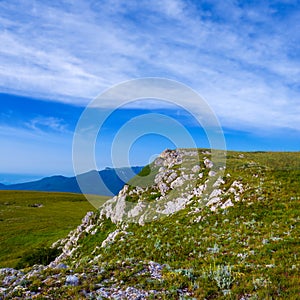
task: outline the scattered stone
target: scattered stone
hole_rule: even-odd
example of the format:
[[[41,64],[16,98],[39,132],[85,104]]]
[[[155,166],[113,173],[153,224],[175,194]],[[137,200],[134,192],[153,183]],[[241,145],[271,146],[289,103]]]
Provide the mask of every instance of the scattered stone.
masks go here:
[[[43,207],[43,204],[39,203],[35,203],[33,204],[29,204],[28,207],[39,208]]]
[[[221,198],[217,197],[215,197],[211,198],[207,203],[206,206],[210,206],[221,201]]]
[[[213,162],[211,161],[207,158],[205,160],[204,158],[204,163],[206,167],[206,168],[210,168],[210,170],[213,166]]]
[[[103,262],[103,253],[107,252],[107,249],[100,249],[114,243],[117,239],[121,246],[128,242],[127,230],[129,221],[134,221],[143,226],[147,221],[157,219],[161,214],[170,215],[188,206],[188,210],[191,215],[190,223],[205,222],[206,216],[200,215],[205,201],[211,212],[221,208],[225,214],[227,208],[233,206],[233,203],[241,198],[245,188],[239,180],[234,181],[230,187],[224,186],[225,182],[222,177],[208,178],[218,175],[213,169],[213,162],[206,157],[203,161],[207,171],[200,173],[199,159],[190,156],[198,156],[198,151],[191,150],[166,150],[153,162],[158,172],[154,180],[148,188],[132,187],[125,185],[118,195],[107,201],[101,208],[99,213],[88,212],[83,219],[81,224],[69,234],[67,238],[59,241],[54,244],[62,249],[62,254],[48,266],[35,266],[25,273],[12,269],[0,269],[1,281],[0,296],[11,300],[13,292],[20,295],[20,299],[30,299],[40,296],[44,296],[45,287],[54,294],[59,289],[69,290],[63,286],[79,286],[82,282],[82,287],[77,288],[80,296],[89,299],[147,299],[151,297],[159,300],[169,293],[163,289],[159,291],[154,290],[148,291],[141,289],[142,285],[138,286],[125,286],[126,282],[117,280],[117,275],[110,271],[110,265]],[[91,235],[103,229],[104,223],[102,217],[110,218],[115,223],[117,229],[109,233],[104,241],[91,249],[90,256],[80,257],[81,241],[87,234]],[[143,276],[149,281],[162,280],[162,272],[164,265],[152,261],[148,262],[141,262],[143,270],[131,276]],[[25,284],[33,276],[42,283],[41,287],[37,287],[34,292],[29,290]],[[179,288],[176,294],[182,298],[193,296],[187,289]],[[127,265],[124,260],[121,267],[128,268],[129,273],[134,270],[133,265]],[[141,197],[137,202],[129,202],[127,196]],[[153,232],[149,232],[143,238],[153,238]],[[90,278],[94,288],[90,290],[87,286]],[[213,253],[219,251],[216,247],[207,249]],[[271,237],[270,241],[276,241],[281,238]],[[202,182],[201,178],[208,172],[208,176]],[[144,201],[150,194],[151,202]],[[268,244],[269,240],[263,239],[262,244]],[[167,250],[166,255],[172,255],[172,251]],[[149,214],[150,203],[153,213]],[[180,225],[181,220],[177,220],[176,226]],[[69,269],[69,264],[72,268],[75,274]],[[214,187],[211,192],[207,187]],[[189,162],[184,165],[183,160]],[[205,224],[198,224],[199,228]],[[96,277],[102,273],[106,275]],[[55,267],[56,271],[49,269]],[[205,152],[208,156],[211,152]],[[274,265],[266,265],[267,268]],[[230,177],[230,173],[225,176]]]
[[[136,204],[138,205],[136,205],[128,212],[128,216],[129,218],[133,218],[138,216],[145,210],[146,206],[146,204],[141,201]]]
[[[201,186],[194,188],[192,194],[193,196],[200,197],[203,193],[203,192],[206,188],[206,186],[205,185],[201,185]]]
[[[164,162],[163,158],[159,157],[156,159],[155,158],[155,163],[154,161],[155,166],[162,166]],[[163,167],[162,167],[163,169],[165,168]]]
[[[210,199],[213,198],[214,198],[222,194],[222,190],[220,189],[216,189],[212,191],[209,197]]]
[[[56,267],[56,269],[66,269],[69,267],[67,265],[63,263],[59,263]]]
[[[213,185],[213,187],[217,187],[216,188],[225,183],[225,182],[220,176]]]
[[[169,189],[169,188],[166,183],[162,182],[159,182],[158,185],[157,185],[160,191],[161,195],[162,195],[164,196]]]
[[[170,183],[174,181],[177,177],[177,173],[175,172],[171,173],[171,174],[167,179],[167,183]]]
[[[194,173],[198,173],[201,169],[202,168],[198,165],[195,165],[192,169],[191,171]]]
[[[198,216],[198,217],[194,219],[194,223],[198,223],[202,220],[202,216]]]
[[[225,209],[229,207],[234,206],[231,200],[232,199],[228,199],[225,203],[220,206],[222,207],[220,208]]]
[[[176,178],[173,182],[172,182],[170,186],[172,190],[173,189],[174,189],[183,185],[184,183],[184,179],[181,177]]]
[[[208,175],[211,177],[216,176],[217,173],[216,172],[211,170],[212,171],[209,171]]]
[[[119,229],[118,229],[114,231],[109,234],[106,239],[102,242],[101,247],[105,247],[109,244],[113,243],[116,238],[120,233],[125,233],[126,235],[126,232],[124,232]]]
[[[158,212],[162,213],[166,215],[169,215],[174,213],[184,208],[189,201],[189,199],[185,198],[176,198],[175,200],[169,201],[166,203],[165,204],[165,208],[161,211]]]
[[[66,278],[66,280],[65,285],[70,286],[78,286],[79,284],[79,280],[77,276],[73,275],[68,275]]]
[[[125,290],[120,288],[114,287],[109,288],[103,287],[96,291],[98,297],[96,299],[103,299],[98,296],[102,297],[109,299],[113,299],[118,300],[125,299],[140,300],[147,299],[150,295],[150,294],[154,295],[159,293],[156,291],[145,291],[132,287],[127,287]]]
[[[162,277],[162,272],[163,266],[158,263],[151,261],[149,263],[149,270],[151,278],[160,280]]]

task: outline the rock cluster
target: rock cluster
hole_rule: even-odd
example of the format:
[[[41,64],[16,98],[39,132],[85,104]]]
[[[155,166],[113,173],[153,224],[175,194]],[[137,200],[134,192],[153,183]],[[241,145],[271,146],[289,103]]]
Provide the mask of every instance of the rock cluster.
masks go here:
[[[32,272],[26,273],[9,268],[0,269],[0,276],[4,276],[2,282],[0,290],[0,299],[11,299],[17,293],[22,294],[22,299],[31,299],[40,295],[43,292],[38,288],[35,292],[26,288],[26,282],[30,280],[34,277],[36,277],[43,281],[43,283],[49,285],[49,287],[53,285],[57,287],[64,286],[75,287],[80,285],[80,279],[86,278],[86,273],[79,273],[67,275],[64,275],[60,273],[46,276],[42,274],[42,271],[51,271],[52,267],[48,266],[34,266]],[[151,290],[146,291],[135,287],[122,287],[121,284],[116,283],[114,277],[102,284],[98,284],[98,288],[91,292],[90,292],[83,288],[77,292],[83,296],[80,298],[93,299],[102,299],[101,297],[112,299],[146,299],[152,295],[162,296],[163,291]],[[148,273],[150,278],[158,280],[161,280],[162,276],[162,270],[164,266],[152,261],[148,262],[149,263],[144,262],[145,268],[136,275],[141,276]],[[96,265],[90,265],[91,273],[95,275],[103,273],[103,269]],[[112,283],[108,288],[107,283]],[[64,268],[68,268],[65,264]]]
[[[196,200],[199,205],[208,205],[213,212],[219,207],[225,209],[233,205],[232,199],[227,196],[233,194],[233,201],[238,201],[243,190],[242,184],[236,181],[232,183],[231,188],[227,191],[220,188],[225,182],[222,177],[216,175],[221,171],[215,168],[214,164],[210,159],[205,156],[201,160],[198,152],[193,150],[179,150],[165,150],[154,162],[154,171],[156,172],[153,183],[145,188],[137,187],[130,190],[128,184],[123,188],[118,195],[105,203],[101,210],[101,214],[113,220],[113,222],[120,222],[125,220],[131,222],[137,222],[143,226],[145,222],[154,220],[161,216],[172,214],[184,208]],[[139,198],[138,202],[134,203],[129,200],[134,196]],[[157,195],[150,203],[147,198],[147,195],[152,197]],[[209,152],[205,152],[204,155],[210,154]],[[222,167],[221,172],[225,169]],[[204,174],[207,174],[206,179]]]
[[[209,201],[206,204],[206,206],[210,207],[211,211],[215,211],[219,206],[222,209],[226,209],[229,207],[234,206],[232,199],[236,202],[241,200],[240,195],[245,191],[244,187],[242,183],[238,181],[234,181],[228,189],[226,190],[218,188],[216,188],[225,183],[222,178],[219,178],[214,185],[215,189],[211,193],[209,197]],[[223,200],[226,199],[225,201]]]
[[[72,256],[72,255],[78,248],[78,242],[82,236],[83,237],[86,234],[90,234],[92,235],[96,233],[99,228],[100,222],[100,220],[97,220],[96,215],[94,212],[88,212],[84,218],[83,217],[82,222],[75,230],[71,231],[65,239],[62,239],[53,244],[53,247],[59,247],[62,249],[62,253],[50,264],[50,267],[57,267],[60,263],[63,260],[68,257]]]
[[[154,162],[153,172],[155,172],[154,182],[145,188],[137,187],[131,188],[126,184],[118,195],[105,203],[101,210],[101,215],[105,216],[115,222],[120,222],[125,220],[131,222],[136,222],[143,226],[147,222],[162,216],[172,214],[184,208],[192,202],[194,198],[201,198],[205,191],[209,180],[214,182],[216,178],[204,180],[204,173],[207,172],[210,177],[215,177],[217,170],[211,170],[214,166],[213,162],[204,156],[201,163],[199,160],[199,153],[195,150],[184,150],[180,149],[176,150],[165,150]],[[135,195],[139,199],[137,203],[131,202],[131,200]],[[151,198],[151,203],[148,199]]]

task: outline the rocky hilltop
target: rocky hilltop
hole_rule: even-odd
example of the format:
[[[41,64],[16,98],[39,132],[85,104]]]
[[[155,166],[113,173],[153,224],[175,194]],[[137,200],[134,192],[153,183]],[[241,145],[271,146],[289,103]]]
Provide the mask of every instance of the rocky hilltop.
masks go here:
[[[205,151],[201,153],[195,150],[188,150],[180,149],[178,150],[165,150],[154,162],[149,168],[149,173],[144,177],[151,177],[131,181],[129,185],[125,185],[118,195],[105,203],[101,210],[100,215],[110,219],[115,223],[125,221],[132,222],[136,222],[141,225],[156,220],[161,217],[173,214],[191,204],[196,207],[206,205],[213,211],[218,207],[226,208],[233,205],[232,199],[238,202],[240,193],[244,192],[242,183],[235,181],[228,187],[223,186],[225,182],[222,177],[225,166],[224,162],[221,167],[214,167],[214,163],[210,159],[206,157],[211,152]],[[223,202],[226,197],[227,201]],[[234,194],[232,198],[230,194]]]
[[[179,149],[164,151],[153,163],[143,169],[140,175],[128,182],[119,193],[101,206],[99,210],[87,214],[80,225],[65,238],[56,242],[52,247],[59,250],[60,254],[48,266],[36,265],[25,270],[0,269],[0,299],[22,298],[27,299],[189,299],[264,299],[268,298],[293,299],[300,297],[299,265],[299,203],[300,153],[246,153],[215,151],[200,149]]]

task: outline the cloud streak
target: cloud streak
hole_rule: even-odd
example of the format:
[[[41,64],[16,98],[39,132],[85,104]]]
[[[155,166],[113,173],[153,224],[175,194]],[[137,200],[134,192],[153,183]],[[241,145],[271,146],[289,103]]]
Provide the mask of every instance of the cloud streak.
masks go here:
[[[80,105],[85,105],[100,92],[121,81],[139,77],[158,76],[178,80],[189,85],[202,95],[216,112],[224,126],[235,128],[271,130],[277,128],[300,130],[300,105],[299,101],[300,91],[298,79],[300,75],[300,10],[297,1],[277,1],[270,3],[263,2],[238,4],[234,1],[191,1],[175,0],[147,1],[120,1],[108,0],[99,2],[93,1],[77,1],[75,6],[71,1],[53,2],[35,1],[31,2],[7,1],[1,2],[1,11],[0,18],[3,29],[0,37],[1,47],[0,56],[1,60],[0,77],[2,91],[59,101]]]
[[[49,131],[60,133],[71,133],[67,128],[67,124],[61,119],[54,117],[37,117],[25,123],[25,126],[31,130],[38,132],[42,132]]]

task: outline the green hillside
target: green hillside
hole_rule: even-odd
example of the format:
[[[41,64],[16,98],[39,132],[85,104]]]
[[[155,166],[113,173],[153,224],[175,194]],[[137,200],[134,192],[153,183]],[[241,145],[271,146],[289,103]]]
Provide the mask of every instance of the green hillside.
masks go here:
[[[48,247],[57,240],[67,235],[70,230],[80,224],[81,220],[88,211],[93,211],[94,207],[80,194],[57,193],[29,192],[14,191],[0,191],[0,267],[15,267],[18,262],[23,255],[38,247]]]
[[[192,150],[166,151],[150,167],[155,173],[148,177],[150,186],[137,187],[132,183],[142,182],[140,178],[130,181],[131,185],[124,188],[118,196],[109,201],[97,212],[86,217],[81,227],[71,232],[67,238],[57,243],[64,254],[49,266],[40,267],[36,273],[31,269],[26,269],[26,282],[21,283],[16,280],[22,276],[19,271],[0,271],[4,297],[29,296],[71,299],[237,299],[241,300],[260,299],[300,299],[300,245],[299,241],[300,203],[300,153],[256,152],[227,152],[226,170],[217,163],[210,165],[211,156],[207,150]],[[15,275],[15,279],[6,284],[11,273]],[[148,176],[148,167],[141,176]]]

